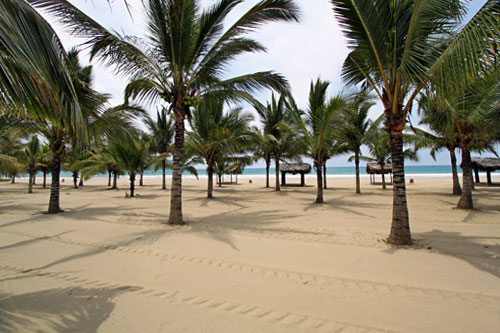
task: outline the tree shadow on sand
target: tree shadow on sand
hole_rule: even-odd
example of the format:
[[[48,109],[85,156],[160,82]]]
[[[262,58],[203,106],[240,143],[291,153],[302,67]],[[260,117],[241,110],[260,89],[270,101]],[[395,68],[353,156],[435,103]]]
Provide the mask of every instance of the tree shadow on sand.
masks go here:
[[[446,232],[439,230],[431,230],[433,231],[422,233],[414,233],[414,237],[420,245],[438,254],[449,256],[462,260],[479,269],[500,278],[500,236],[491,236],[487,237],[479,236],[465,236],[457,232]],[[383,251],[391,254],[402,249],[395,247]]]
[[[121,288],[91,288],[69,287],[63,288],[50,289],[22,294],[11,294],[0,292],[0,331],[8,333],[13,332],[19,332],[25,330],[42,331],[47,330],[57,332],[96,332],[101,324],[109,317],[115,306],[113,299],[123,293],[133,291],[135,287]]]

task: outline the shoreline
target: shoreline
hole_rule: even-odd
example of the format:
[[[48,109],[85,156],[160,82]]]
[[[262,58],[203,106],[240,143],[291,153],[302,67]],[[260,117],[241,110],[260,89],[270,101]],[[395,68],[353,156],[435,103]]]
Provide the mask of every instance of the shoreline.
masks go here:
[[[385,243],[391,226],[393,191],[369,184],[367,177],[361,180],[361,194],[355,194],[354,178],[334,178],[324,192],[325,204],[315,204],[316,189],[314,179],[306,177],[306,187],[282,187],[281,193],[265,187],[265,179],[214,188],[214,199],[206,199],[206,180],[186,179],[183,183],[183,210],[186,226],[166,226],[170,204],[170,183],[165,191],[161,190],[161,179],[148,179],[143,186],[136,186],[136,198],[127,198],[128,178],[118,180],[119,190],[108,190],[105,178],[93,178],[76,190],[68,180],[61,185],[61,214],[45,214],[51,188],[42,189],[39,181],[32,194],[28,194],[26,180],[15,184],[0,182],[0,290],[0,331],[13,332],[28,331],[34,327],[39,331],[118,332],[315,332],[344,330],[349,331],[452,332],[496,332],[500,326],[500,187],[477,187],[473,194],[475,211],[455,209],[459,197],[451,195],[451,179],[425,177],[406,187],[413,244],[409,247],[392,247]]]

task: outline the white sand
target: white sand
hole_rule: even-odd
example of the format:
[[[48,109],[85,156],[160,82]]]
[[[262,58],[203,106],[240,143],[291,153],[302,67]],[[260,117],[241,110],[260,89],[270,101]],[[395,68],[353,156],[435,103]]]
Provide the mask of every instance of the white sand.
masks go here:
[[[169,210],[169,191],[161,191],[159,179],[146,179],[146,187],[137,187],[138,198],[124,198],[128,185],[127,179],[120,179],[120,191],[106,190],[104,179],[91,180],[83,189],[72,189],[68,179],[62,188],[61,205],[67,212],[53,216],[40,213],[47,208],[49,190],[36,185],[34,194],[27,194],[27,184],[0,183],[0,332],[288,332],[322,331],[485,332],[500,332],[500,187],[479,187],[474,193],[475,211],[455,210],[458,198],[450,195],[451,185],[448,178],[418,178],[407,188],[412,232],[417,245],[411,248],[392,248],[382,241],[390,231],[392,191],[369,185],[366,178],[362,179],[362,195],[354,194],[354,179],[330,179],[324,205],[314,205],[315,189],[312,177],[307,188],[285,187],[280,194],[265,188],[263,180],[215,189],[215,200],[206,200],[206,180],[185,180],[183,208],[188,227],[170,227],[163,225]]]

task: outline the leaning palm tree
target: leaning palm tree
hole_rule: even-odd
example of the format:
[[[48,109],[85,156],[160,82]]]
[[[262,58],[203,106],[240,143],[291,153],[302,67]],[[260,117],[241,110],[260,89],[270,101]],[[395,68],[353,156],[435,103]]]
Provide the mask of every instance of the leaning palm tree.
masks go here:
[[[356,174],[356,192],[357,194],[361,193],[360,184],[360,172],[359,168],[361,151],[361,147],[365,142],[365,137],[372,120],[368,119],[368,113],[370,109],[375,103],[373,102],[374,96],[363,90],[353,94],[352,99],[343,109],[339,122],[340,122],[338,136],[339,134],[339,140],[345,143],[350,151],[354,153],[354,158]]]
[[[150,133],[152,141],[149,148],[155,153],[164,155],[161,161],[162,177],[162,190],[166,190],[166,160],[169,149],[173,142],[175,131],[175,120],[173,117],[169,116],[166,109],[162,107],[161,111],[157,111],[156,121],[149,117],[146,118],[146,125]]]
[[[172,177],[170,213],[168,224],[184,224],[182,213],[182,160],[184,147],[185,119],[191,115],[191,107],[199,102],[199,96],[210,94],[229,99],[250,98],[248,92],[258,88],[268,87],[284,92],[288,87],[285,78],[272,72],[261,72],[229,78],[222,78],[228,63],[240,54],[266,50],[261,44],[244,35],[268,22],[277,21],[298,21],[298,9],[292,0],[261,0],[240,17],[226,30],[223,24],[229,14],[243,2],[239,0],[219,0],[210,8],[200,11],[200,0],[145,0],[148,34],[145,43],[146,52],[141,51],[132,38],[123,38],[109,32],[96,22],[90,19],[67,1],[53,0],[31,0],[35,4],[58,16],[61,22],[73,28],[75,33],[88,38],[88,44],[92,46],[91,55],[116,66],[117,72],[131,76],[132,80],[127,87],[127,96],[142,102],[154,102],[162,100],[169,104],[175,118],[175,132],[174,167]]]
[[[467,25],[459,25],[465,12],[462,1],[456,0],[423,1],[419,0],[330,0],[337,18],[347,38],[352,50],[343,64],[343,77],[349,83],[354,84],[363,83],[373,89],[385,108],[386,126],[391,140],[393,169],[394,173],[392,226],[388,242],[397,245],[412,244],[407,204],[404,171],[403,144],[403,132],[408,114],[411,110],[413,102],[421,90],[432,81],[434,88],[444,90],[453,90],[465,81],[471,80],[487,64],[495,57],[499,44],[500,29],[496,29],[500,24],[500,0],[489,0]]]
[[[231,155],[243,152],[249,145],[252,142],[253,134],[250,128],[250,123],[253,119],[252,113],[244,112],[239,108],[231,109],[224,113],[224,104],[222,100],[211,98],[203,98],[200,105],[194,111],[190,123],[191,130],[188,134],[187,143],[187,148],[202,157],[207,165],[208,184],[207,193],[208,198],[213,198],[213,183],[214,165],[219,155]]]
[[[329,147],[333,146],[336,140],[336,133],[335,118],[340,116],[340,112],[345,104],[345,99],[339,95],[334,97],[327,101],[326,95],[326,91],[329,85],[329,81],[323,81],[318,79],[310,84],[309,103],[305,113],[298,109],[291,97],[289,105],[292,110],[293,120],[293,124],[302,140],[297,140],[296,144],[303,144],[307,152],[307,156],[313,159],[317,177],[317,192],[316,203],[323,203],[323,167],[327,152]]]
[[[61,211],[59,200],[59,180],[61,160],[70,132],[78,133],[84,138],[84,126],[82,113],[74,85],[67,55],[59,39],[48,23],[25,1],[4,0],[0,4],[0,48],[2,52],[0,58],[0,111],[18,119],[12,122],[17,125],[21,123],[28,124],[30,133],[40,133],[46,137],[52,152],[52,160],[51,164],[52,180],[48,213],[57,213]]]

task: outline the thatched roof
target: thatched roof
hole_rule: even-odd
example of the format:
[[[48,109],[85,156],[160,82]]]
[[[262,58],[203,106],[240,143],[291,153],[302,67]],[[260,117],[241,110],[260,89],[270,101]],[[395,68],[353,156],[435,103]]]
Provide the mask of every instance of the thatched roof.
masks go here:
[[[238,167],[235,167],[227,171],[227,174],[242,174],[243,171],[241,167],[237,166]]]
[[[500,168],[500,158],[472,158],[471,160],[473,168],[477,167],[479,170],[484,171],[490,171],[499,170]]]
[[[369,174],[382,174],[382,172],[381,167],[379,163],[368,163],[366,166],[366,172]],[[391,163],[387,163],[385,164],[384,165],[384,173],[391,173],[392,171],[392,165]]]
[[[305,163],[299,164],[301,163],[297,163],[293,164],[286,164],[280,165],[280,171],[294,174],[299,173],[309,173],[311,170],[311,165]]]

